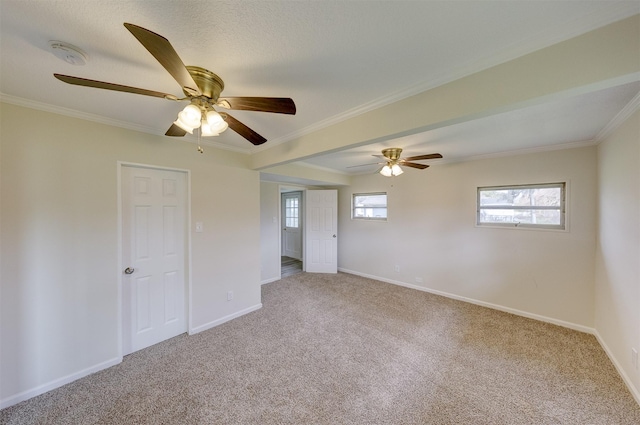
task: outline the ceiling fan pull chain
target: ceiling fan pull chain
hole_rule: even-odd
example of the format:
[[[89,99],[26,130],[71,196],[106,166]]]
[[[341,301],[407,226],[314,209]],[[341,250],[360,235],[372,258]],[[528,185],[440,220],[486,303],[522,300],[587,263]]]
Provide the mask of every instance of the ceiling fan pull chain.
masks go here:
[[[201,128],[198,128],[198,137],[197,144],[198,144],[197,148],[198,152],[202,154],[204,151],[200,144],[201,142],[201,135],[202,131]]]

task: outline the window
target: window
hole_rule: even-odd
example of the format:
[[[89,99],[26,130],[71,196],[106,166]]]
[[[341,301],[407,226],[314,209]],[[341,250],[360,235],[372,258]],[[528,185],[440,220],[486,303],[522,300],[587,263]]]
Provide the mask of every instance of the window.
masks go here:
[[[565,229],[565,183],[554,183],[550,184],[540,184],[509,186],[479,187],[477,193],[477,224],[482,225],[533,228]]]
[[[352,207],[352,218],[355,219],[378,220],[387,220],[387,193],[361,193],[359,194],[353,194]]]
[[[294,228],[299,228],[299,197],[285,197],[285,227]]]

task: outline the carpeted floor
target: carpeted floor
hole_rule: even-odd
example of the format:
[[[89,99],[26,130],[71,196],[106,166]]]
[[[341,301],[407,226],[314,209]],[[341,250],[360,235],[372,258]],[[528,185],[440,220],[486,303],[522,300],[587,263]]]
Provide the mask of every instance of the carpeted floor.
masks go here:
[[[301,273],[263,286],[263,309],[194,336],[183,335],[125,357],[123,363],[7,409],[0,412],[1,424],[522,424],[640,424],[640,409],[593,336],[497,311],[343,273],[332,275]]]

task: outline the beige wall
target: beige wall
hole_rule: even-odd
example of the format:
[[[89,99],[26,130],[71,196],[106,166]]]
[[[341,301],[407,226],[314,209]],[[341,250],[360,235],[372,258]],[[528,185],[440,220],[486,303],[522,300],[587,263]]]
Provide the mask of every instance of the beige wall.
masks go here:
[[[259,182],[259,173],[248,170],[248,156],[208,147],[200,156],[192,144],[1,103],[0,124],[1,245],[0,340],[0,402],[9,402],[119,360],[118,303],[117,160],[191,170],[191,222],[203,221],[205,233],[192,233],[192,293],[191,330],[202,330],[261,305],[259,282],[277,278],[279,224],[273,224],[280,200],[278,183]],[[638,112],[600,146],[437,165],[425,171],[409,170],[400,178],[390,179],[375,175],[353,176],[351,185],[339,188],[339,265],[341,269],[490,305],[586,330],[595,327],[617,366],[636,389],[640,387],[638,373],[630,365],[630,348],[640,346],[640,313],[636,304],[640,296],[640,171],[640,119]],[[568,181],[568,232],[483,228],[475,227],[476,186]],[[389,221],[365,222],[350,220],[351,193],[383,190],[389,193]],[[234,290],[234,301],[226,301],[226,291]]]
[[[279,183],[267,182],[261,182],[260,187],[260,210],[261,232],[260,236],[261,252],[261,282],[266,283],[280,279],[280,230],[281,228],[279,214],[280,194]],[[275,224],[274,217],[276,218]]]
[[[631,353],[632,347],[640,352],[640,112],[636,112],[618,130],[599,145],[598,152],[599,215],[598,240],[596,255],[596,295],[595,326],[599,337],[626,381],[634,387],[635,397],[640,403],[640,371],[632,366]]]
[[[1,153],[1,329],[0,402],[7,404],[21,395],[29,395],[119,360],[118,297],[117,162],[122,161],[191,170],[191,220],[204,222],[204,233],[192,233],[192,289],[191,330],[201,330],[260,305],[259,173],[247,169],[248,156],[208,147],[201,156],[192,144],[2,103],[0,129]],[[226,301],[227,290],[234,290],[234,300]]]
[[[354,178],[352,185],[339,191],[339,265],[341,269],[433,291],[437,291],[564,324],[580,329],[593,328],[593,301],[596,210],[596,147],[574,149],[437,165],[424,171],[408,170],[399,178],[387,178],[377,175],[365,175]],[[482,186],[568,181],[568,232],[475,227],[477,186]],[[351,220],[350,215],[351,196],[354,192],[388,192],[388,222]],[[400,272],[394,272],[394,265],[400,266]]]

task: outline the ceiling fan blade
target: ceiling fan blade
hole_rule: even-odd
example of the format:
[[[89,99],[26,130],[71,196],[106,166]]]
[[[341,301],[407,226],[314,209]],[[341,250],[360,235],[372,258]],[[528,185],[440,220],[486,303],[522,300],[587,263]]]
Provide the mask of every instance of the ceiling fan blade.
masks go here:
[[[167,39],[160,35],[146,29],[130,23],[124,23],[124,25],[138,40],[175,79],[187,93],[197,96],[202,94],[194,80],[175,50]]]
[[[367,166],[376,165],[385,164],[383,163],[371,163],[367,164],[364,164],[352,166],[345,167],[348,168],[353,168]]]
[[[442,158],[442,155],[438,153],[434,153],[434,154],[421,155],[404,158],[402,158],[406,161],[426,160],[431,159],[437,159]]]
[[[174,124],[172,124],[172,125],[167,131],[165,134],[166,136],[177,137],[181,137],[185,136],[187,132],[178,126]]]
[[[290,98],[258,97],[225,97],[218,100],[218,105],[225,108],[235,110],[242,110],[257,111],[295,115],[296,111],[296,107],[294,101]]]
[[[259,134],[228,114],[223,114],[227,116],[225,120],[231,129],[246,139],[250,142],[255,145],[260,145],[266,142],[268,140]]]
[[[54,74],[54,77],[66,83],[76,85],[111,90],[131,93],[175,100],[177,100],[176,96],[170,94],[154,91],[111,83],[64,75],[58,74]]]
[[[429,165],[423,164],[414,163],[410,162],[401,162],[400,165],[403,166],[407,166],[413,168],[421,169],[425,169],[429,167]]]

